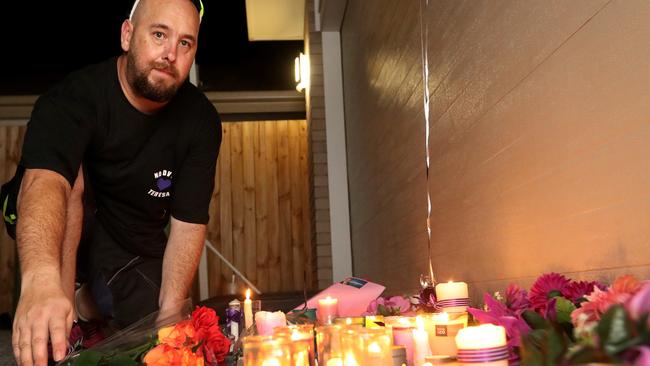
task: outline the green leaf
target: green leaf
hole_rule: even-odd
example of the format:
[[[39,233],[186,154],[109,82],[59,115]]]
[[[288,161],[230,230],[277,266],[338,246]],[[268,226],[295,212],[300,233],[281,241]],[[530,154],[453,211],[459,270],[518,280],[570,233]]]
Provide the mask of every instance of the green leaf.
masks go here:
[[[131,358],[126,355],[122,354],[115,355],[117,356],[111,357],[108,361],[108,366],[139,366],[140,364],[135,361]]]
[[[529,326],[533,329],[543,329],[547,328],[549,324],[542,316],[535,312],[530,310],[525,310],[522,315],[523,318]]]
[[[614,361],[600,350],[589,346],[586,346],[581,348],[571,355],[569,360],[571,364],[578,364],[576,365],[595,363],[610,363]]]
[[[555,297],[556,303],[555,301],[555,305],[557,316],[557,322],[562,324],[563,323],[567,323],[571,324],[571,314],[576,308],[574,304],[569,300],[565,298],[560,296],[561,297]]]
[[[629,346],[631,341],[634,343],[633,339],[633,326],[623,306],[621,305],[615,305],[610,308],[602,317],[600,322],[597,326],[596,331],[600,338],[604,350],[608,354],[613,356],[625,350]]]
[[[77,357],[72,360],[71,365],[76,366],[97,366],[102,359],[104,354],[100,352],[89,350],[85,350]]]

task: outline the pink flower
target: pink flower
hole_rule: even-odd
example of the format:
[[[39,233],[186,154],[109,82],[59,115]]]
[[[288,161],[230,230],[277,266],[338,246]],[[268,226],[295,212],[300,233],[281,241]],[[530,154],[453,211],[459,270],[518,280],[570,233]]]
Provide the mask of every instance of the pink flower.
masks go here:
[[[563,296],[570,300],[575,304],[577,303],[586,296],[592,293],[596,287],[602,290],[606,289],[605,286],[596,281],[573,281],[567,286],[563,292]]]
[[[507,307],[502,303],[494,299],[493,297],[486,293],[484,296],[484,301],[488,311],[484,311],[473,308],[468,308],[468,311],[482,324],[488,323],[502,326],[505,328],[508,341],[508,345],[512,351],[512,347],[519,347],[521,344],[521,336],[527,334],[531,329],[525,321],[521,317],[521,312],[517,313]]]
[[[529,307],[530,303],[527,297],[527,292],[515,284],[511,284],[506,288],[505,300],[505,304],[508,309],[519,315]]]
[[[640,290],[633,296],[629,302],[627,309],[630,313],[633,319],[637,320],[643,315],[650,312],[650,282],[646,282]]]
[[[529,295],[529,299],[533,309],[542,315],[546,315],[548,311],[549,301],[555,297],[563,294],[570,282],[567,278],[562,275],[555,273],[551,273],[543,275],[536,280],[532,287]]]
[[[601,316],[613,305],[617,304],[621,304],[627,307],[632,298],[641,288],[641,283],[632,276],[626,275],[616,279],[610,288],[604,291],[595,286],[593,293],[584,297],[588,300],[582,303],[580,308],[573,311],[571,315],[573,324],[578,324],[578,319],[583,313],[588,321],[595,321],[600,320]]]
[[[410,311],[411,305],[409,299],[402,296],[394,296],[388,299],[380,297],[370,303],[366,311],[363,315],[381,315],[385,316],[404,315]]]

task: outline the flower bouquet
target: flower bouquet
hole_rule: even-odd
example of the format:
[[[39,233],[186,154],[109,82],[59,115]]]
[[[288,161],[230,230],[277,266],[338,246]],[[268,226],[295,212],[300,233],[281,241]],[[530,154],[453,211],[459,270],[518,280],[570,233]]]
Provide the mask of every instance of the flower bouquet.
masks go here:
[[[179,365],[201,366],[206,365],[215,366],[224,364],[224,360],[230,349],[230,341],[222,332],[218,323],[219,319],[214,310],[206,307],[198,307],[189,315],[188,311],[161,320],[158,313],[153,313],[137,323],[88,349],[76,351],[70,354],[57,365],[63,366],[140,365],[156,366]]]
[[[470,312],[478,322],[500,325],[506,329],[511,363],[521,361],[522,366],[571,365],[594,363],[608,363],[650,366],[650,282],[641,282],[631,276],[618,277],[609,288],[597,282],[573,281],[557,273],[544,274],[536,280],[529,292],[513,284],[508,287],[504,296],[498,293],[484,296],[484,309],[469,308]]]

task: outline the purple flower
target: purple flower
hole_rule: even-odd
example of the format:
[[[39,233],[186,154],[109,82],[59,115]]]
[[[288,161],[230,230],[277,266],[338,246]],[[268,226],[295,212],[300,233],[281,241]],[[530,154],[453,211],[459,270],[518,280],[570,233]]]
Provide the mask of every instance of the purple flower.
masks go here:
[[[549,303],[555,296],[562,296],[570,282],[567,278],[562,275],[555,273],[551,273],[543,275],[536,280],[531,289],[529,296],[529,298],[532,308],[539,313],[545,316],[548,311]]]
[[[650,365],[650,346],[642,345],[640,346],[636,346],[625,352],[624,359],[626,363],[635,366],[646,366]]]
[[[519,315],[529,308],[530,302],[528,299],[526,291],[515,284],[511,284],[506,288],[505,303],[506,307],[510,310]]]
[[[512,352],[512,347],[520,347],[521,336],[527,334],[531,329],[525,321],[521,318],[520,313],[518,314],[502,303],[494,299],[493,297],[486,293],[484,296],[484,300],[487,310],[485,311],[473,308],[468,308],[468,310],[474,317],[478,321],[483,324],[487,323],[504,326],[508,340],[508,345]]]
[[[585,296],[589,295],[593,292],[595,288],[602,290],[606,290],[606,286],[603,285],[596,281],[573,281],[566,286],[562,293],[562,295],[575,304],[586,300]]]

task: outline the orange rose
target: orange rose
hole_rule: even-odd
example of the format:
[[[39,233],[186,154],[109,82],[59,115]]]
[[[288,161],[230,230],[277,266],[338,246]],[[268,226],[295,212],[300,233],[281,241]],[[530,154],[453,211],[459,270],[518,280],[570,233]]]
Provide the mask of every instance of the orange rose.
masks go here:
[[[190,348],[186,347],[176,348],[166,344],[160,344],[148,352],[143,359],[144,363],[148,366],[204,366],[204,361],[202,356],[195,355]]]
[[[169,345],[175,347],[193,346],[198,343],[194,326],[190,320],[186,320],[178,323],[175,326],[163,328],[158,332],[158,338],[160,343]]]

